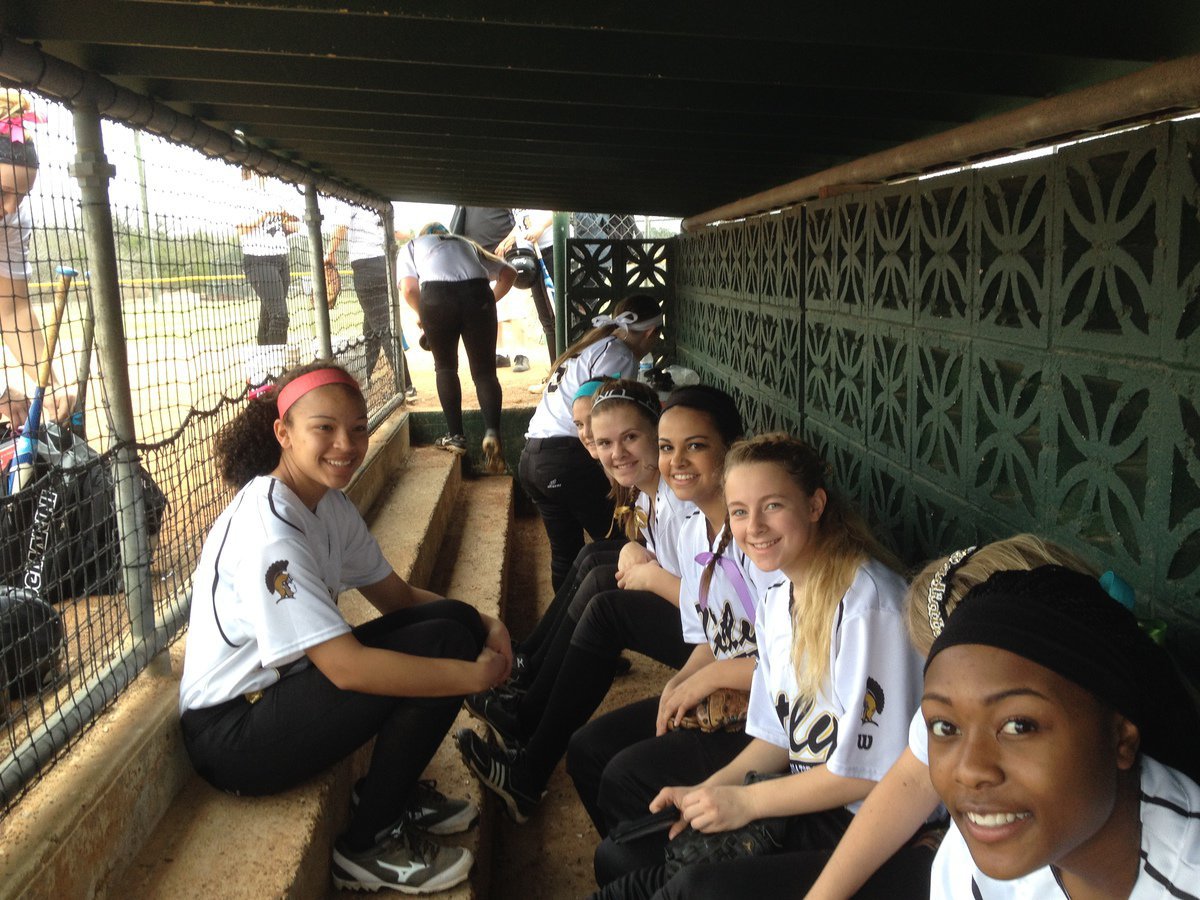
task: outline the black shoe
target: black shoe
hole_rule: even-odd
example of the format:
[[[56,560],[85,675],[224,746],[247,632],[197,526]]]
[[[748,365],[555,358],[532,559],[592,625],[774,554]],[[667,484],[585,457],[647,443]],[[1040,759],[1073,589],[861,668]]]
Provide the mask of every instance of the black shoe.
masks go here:
[[[500,689],[492,689],[465,697],[464,705],[469,715],[487,726],[496,744],[502,748],[515,748],[522,743],[522,732],[516,710],[516,696],[510,692],[506,694]]]
[[[535,785],[525,769],[524,752],[511,753],[489,745],[474,730],[463,728],[456,733],[455,739],[465,763],[484,785],[502,799],[511,818],[519,824],[526,822],[533,813],[546,792],[543,785]]]
[[[508,356],[497,353],[495,359],[497,368],[501,368],[510,366],[511,362]]]
[[[460,456],[465,455],[467,451],[466,439],[462,434],[456,435],[447,434],[435,439],[434,446],[440,449],[446,450]]]
[[[388,829],[393,832],[399,831],[410,825],[426,833],[438,835],[457,834],[468,830],[479,821],[479,808],[469,800],[449,798],[436,789],[436,781],[421,779],[415,785],[407,806],[395,824]],[[351,812],[356,811],[360,801],[360,780],[351,789]]]

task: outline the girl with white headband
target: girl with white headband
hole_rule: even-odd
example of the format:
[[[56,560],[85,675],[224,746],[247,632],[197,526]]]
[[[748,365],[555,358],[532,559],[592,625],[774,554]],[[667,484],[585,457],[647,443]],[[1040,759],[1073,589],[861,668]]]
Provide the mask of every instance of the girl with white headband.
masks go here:
[[[238,492],[210,530],[194,576],[188,639],[180,690],[181,723],[187,751],[199,775],[219,789],[250,795],[276,794],[315,776],[374,738],[370,768],[355,788],[350,826],[333,845],[333,878],[338,887],[427,893],[464,881],[473,862],[469,850],[428,841],[424,833],[449,834],[469,829],[479,812],[471,803],[446,798],[419,778],[453,722],[464,696],[502,683],[511,669],[510,639],[504,625],[467,605],[409,585],[392,569],[352,503],[342,492],[363,460],[369,438],[365,402],[356,381],[341,368],[320,361],[294,370],[261,392],[216,436],[215,453],[219,473]],[[339,592],[354,586],[382,615],[353,629],[336,606]]]
[[[659,302],[646,294],[628,296],[616,306],[613,316],[597,316],[591,330],[564,351],[554,363],[552,376],[531,420],[518,468],[519,480],[541,516],[551,545],[552,584],[557,592],[584,543],[584,530],[596,541],[607,535],[613,513],[613,502],[608,496],[610,485],[600,466],[592,459],[578,438],[571,404],[582,383],[602,374],[624,379],[636,376],[638,360],[652,348],[663,322]]]

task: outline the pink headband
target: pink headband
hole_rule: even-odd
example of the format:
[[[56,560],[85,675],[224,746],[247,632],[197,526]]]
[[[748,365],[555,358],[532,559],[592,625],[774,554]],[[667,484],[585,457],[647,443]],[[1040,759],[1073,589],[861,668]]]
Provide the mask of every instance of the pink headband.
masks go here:
[[[339,369],[326,368],[313,371],[298,377],[291,381],[278,392],[277,403],[278,417],[282,419],[290,407],[304,395],[313,390],[331,384],[344,384],[359,391],[360,387],[354,378]]]

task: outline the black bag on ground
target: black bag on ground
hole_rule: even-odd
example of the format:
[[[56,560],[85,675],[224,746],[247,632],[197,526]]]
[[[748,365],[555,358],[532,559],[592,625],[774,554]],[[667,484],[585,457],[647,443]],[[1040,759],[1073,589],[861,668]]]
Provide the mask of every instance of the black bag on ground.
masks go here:
[[[0,585],[0,691],[8,700],[35,695],[42,687],[53,682],[59,670],[65,644],[63,627],[59,613],[51,606],[41,600],[31,591],[7,585]]]
[[[46,425],[38,442],[34,478],[15,494],[0,497],[0,583],[34,589],[44,601],[55,602],[94,594],[113,593],[122,588],[121,566],[112,460],[96,453],[87,443],[55,425]],[[146,506],[148,539],[158,534],[166,504],[165,495],[139,465]],[[31,539],[44,539],[44,551],[36,555],[40,560],[40,579],[27,579],[27,564]],[[34,527],[42,505],[44,534]]]

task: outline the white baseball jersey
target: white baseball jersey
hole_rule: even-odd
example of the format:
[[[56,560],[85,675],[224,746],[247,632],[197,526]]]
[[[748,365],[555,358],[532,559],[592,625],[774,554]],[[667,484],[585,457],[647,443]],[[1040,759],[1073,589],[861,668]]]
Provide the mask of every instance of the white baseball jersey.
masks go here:
[[[376,211],[355,207],[351,213],[347,225],[347,258],[349,262],[385,257],[385,234],[380,216]]]
[[[3,217],[2,224],[4,235],[0,243],[0,276],[13,280],[28,280],[32,275],[32,265],[30,253],[30,243],[33,230],[33,219],[27,197],[20,202],[16,211]]]
[[[746,732],[788,750],[793,773],[824,763],[836,775],[879,781],[903,751],[912,712],[918,706],[922,683],[922,661],[909,644],[905,626],[904,579],[876,560],[861,564],[835,615],[827,674],[814,704],[800,700],[792,660],[791,582],[786,579],[768,589],[760,603],[758,616],[759,662],[754,674]],[[846,807],[855,812],[860,802]]]
[[[697,645],[707,642],[717,660],[758,655],[755,627],[755,608],[764,586],[765,575],[751,564],[735,542],[730,541],[719,562],[714,568],[707,595],[701,602],[701,585],[708,558],[714,548],[720,544],[724,528],[710,545],[707,534],[707,520],[699,508],[684,517],[679,537],[679,557],[681,566],[680,611],[684,642]]]
[[[238,235],[243,254],[249,256],[273,256],[286,255],[288,251],[287,232],[284,227],[283,217],[273,211],[262,223],[249,232]],[[247,201],[251,209],[282,211],[296,215],[299,197],[295,189],[285,183],[264,179],[255,181],[256,186],[245,186]],[[252,216],[247,212],[246,217],[252,220]],[[301,223],[292,223],[299,227]]]
[[[514,214],[516,223],[520,230],[516,246],[531,247],[530,242],[525,239],[525,234],[531,229],[545,221],[547,217],[551,215],[550,211],[535,209],[515,209]],[[543,230],[537,241],[537,246],[543,251],[553,247],[553,224]]]
[[[336,606],[341,590],[378,583],[393,571],[355,507],[340,491],[327,491],[313,513],[287,486],[272,477],[261,476],[248,483],[216,520],[204,545],[193,583],[188,639],[180,691],[180,711],[211,706],[276,683],[287,666],[308,664],[303,651],[352,630]]]
[[[504,269],[512,267],[497,258],[486,254],[474,243],[456,235],[433,234],[417,237],[409,241],[399,254],[399,278],[416,277],[420,286],[432,281],[458,282],[476,279],[495,280]]]
[[[1129,900],[1158,900],[1162,898],[1200,898],[1200,786],[1178,771],[1143,755],[1140,761],[1141,800],[1140,805],[1141,832],[1140,869]],[[952,823],[935,857],[931,874],[930,900],[955,900],[974,897],[980,900],[1039,900],[1067,897],[1050,867],[1044,867],[1020,878],[1004,881],[991,879],[977,869],[960,830]]]
[[[577,437],[572,409],[573,398],[583,383],[597,377],[631,378],[636,374],[638,363],[629,347],[615,335],[611,335],[583,349],[577,357],[570,358],[560,365],[547,386],[531,419],[526,438]]]
[[[660,476],[654,502],[654,515],[646,534],[646,546],[655,556],[660,566],[666,571],[677,577],[681,575],[682,569],[679,551],[680,531],[687,516],[698,509],[693,503],[679,499],[664,478]]]

